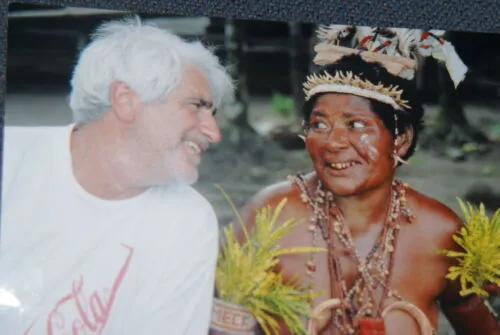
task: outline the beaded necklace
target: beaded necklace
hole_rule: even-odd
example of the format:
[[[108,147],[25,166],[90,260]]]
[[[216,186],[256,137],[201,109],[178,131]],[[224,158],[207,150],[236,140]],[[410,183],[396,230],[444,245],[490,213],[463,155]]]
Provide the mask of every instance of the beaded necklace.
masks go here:
[[[388,287],[392,267],[398,232],[400,227],[399,220],[402,215],[410,224],[414,219],[413,213],[408,209],[406,201],[406,188],[409,186],[396,179],[392,184],[392,195],[388,206],[386,223],[372,248],[364,259],[359,254],[355,247],[352,237],[344,223],[343,215],[335,203],[333,193],[325,191],[321,182],[317,181],[315,195],[308,191],[303,175],[299,174],[288,178],[299,187],[301,200],[311,208],[313,213],[309,221],[308,229],[312,235],[312,245],[317,246],[318,231],[328,246],[328,262],[330,278],[330,288],[332,296],[340,299],[342,303],[339,308],[334,309],[330,322],[343,334],[357,334],[359,330],[359,325],[363,318],[380,318],[384,300],[389,297],[393,297],[398,300],[402,300],[399,295]],[[356,263],[358,272],[349,290],[342,274],[339,256],[338,244],[351,251],[350,255]],[[310,279],[310,286],[312,290],[316,268],[314,253],[313,252],[306,264],[306,272]],[[378,295],[377,289],[383,290]]]

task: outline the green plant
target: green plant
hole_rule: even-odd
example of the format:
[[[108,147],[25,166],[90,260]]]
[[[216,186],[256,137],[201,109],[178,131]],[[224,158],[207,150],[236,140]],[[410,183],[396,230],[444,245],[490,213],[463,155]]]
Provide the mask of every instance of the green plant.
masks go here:
[[[281,272],[276,271],[276,266],[279,262],[278,256],[288,254],[327,251],[321,248],[303,247],[281,249],[278,242],[296,226],[295,220],[289,220],[277,225],[277,219],[287,201],[285,197],[274,210],[268,206],[260,209],[257,213],[255,221],[255,228],[250,231],[246,229],[243,221],[232,202],[220,186],[217,186],[224,195],[238,218],[245,236],[245,243],[240,243],[236,240],[232,223],[223,229],[225,242],[219,257],[216,270],[216,288],[219,298],[224,301],[244,307],[252,313],[266,335],[279,334],[279,326],[277,317],[283,320],[293,334],[308,334],[301,321],[301,316],[313,317],[310,311],[310,299],[315,297],[319,293],[312,293],[296,279],[289,283],[285,284]]]
[[[490,128],[490,137],[494,140],[500,140],[500,123],[494,123]]]
[[[500,208],[490,218],[486,215],[484,206],[481,202],[479,208],[475,207],[469,203],[465,203],[459,198],[457,198],[465,219],[464,226],[452,237],[455,241],[464,251],[441,250],[438,252],[457,260],[457,265],[450,267],[446,277],[451,280],[459,279],[461,284],[460,295],[476,294],[483,297],[487,297],[488,293],[484,288],[487,283],[493,283],[500,286]]]
[[[289,117],[293,115],[295,110],[295,104],[293,98],[278,93],[274,93],[272,97],[271,102],[272,108],[274,112],[283,117]]]

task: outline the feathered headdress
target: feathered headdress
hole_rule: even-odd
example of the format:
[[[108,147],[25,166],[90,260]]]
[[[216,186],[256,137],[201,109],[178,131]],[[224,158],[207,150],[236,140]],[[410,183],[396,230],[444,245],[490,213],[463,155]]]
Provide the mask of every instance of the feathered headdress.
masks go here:
[[[444,32],[435,30],[425,31],[413,29],[379,28],[332,25],[328,26],[320,26],[317,32],[319,43],[315,46],[316,56],[313,61],[317,65],[325,65],[333,63],[347,55],[357,54],[366,62],[378,62],[391,74],[407,79],[413,79],[418,66],[418,61],[423,57],[431,56],[437,60],[444,63],[456,88],[463,79],[468,69],[457,54],[451,43],[442,39]],[[339,73],[335,76],[321,76],[315,75],[309,76],[304,84],[304,90],[307,100],[317,93],[330,92],[348,93],[374,99],[391,105],[398,109],[408,109],[406,102],[401,100],[401,92],[394,87],[384,87],[380,84],[361,80],[351,74]]]

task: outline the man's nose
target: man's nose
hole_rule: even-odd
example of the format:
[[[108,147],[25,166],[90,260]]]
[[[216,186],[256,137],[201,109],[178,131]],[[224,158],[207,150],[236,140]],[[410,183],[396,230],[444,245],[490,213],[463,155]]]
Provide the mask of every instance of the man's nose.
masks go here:
[[[202,134],[205,136],[210,143],[218,143],[221,139],[221,133],[216,121],[215,117],[211,115],[204,117],[200,125]]]

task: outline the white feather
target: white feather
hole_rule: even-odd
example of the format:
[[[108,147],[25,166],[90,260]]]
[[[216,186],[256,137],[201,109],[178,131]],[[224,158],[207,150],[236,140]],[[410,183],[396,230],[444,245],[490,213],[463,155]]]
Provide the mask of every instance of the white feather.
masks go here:
[[[320,25],[316,32],[318,38],[321,42],[335,44],[339,39],[347,37],[346,36],[345,30],[350,29],[350,26],[344,25],[328,25],[330,26]]]
[[[402,56],[407,57],[414,58],[416,51],[418,48],[418,36],[420,35],[416,30],[412,29],[397,29],[396,33],[398,37],[398,50]]]
[[[374,31],[374,29],[370,27],[363,26],[361,27],[357,27],[357,30],[355,38],[356,47],[360,47],[360,44],[363,39],[368,36],[372,36]],[[365,48],[370,49],[370,43],[367,43],[369,44],[362,46]]]

